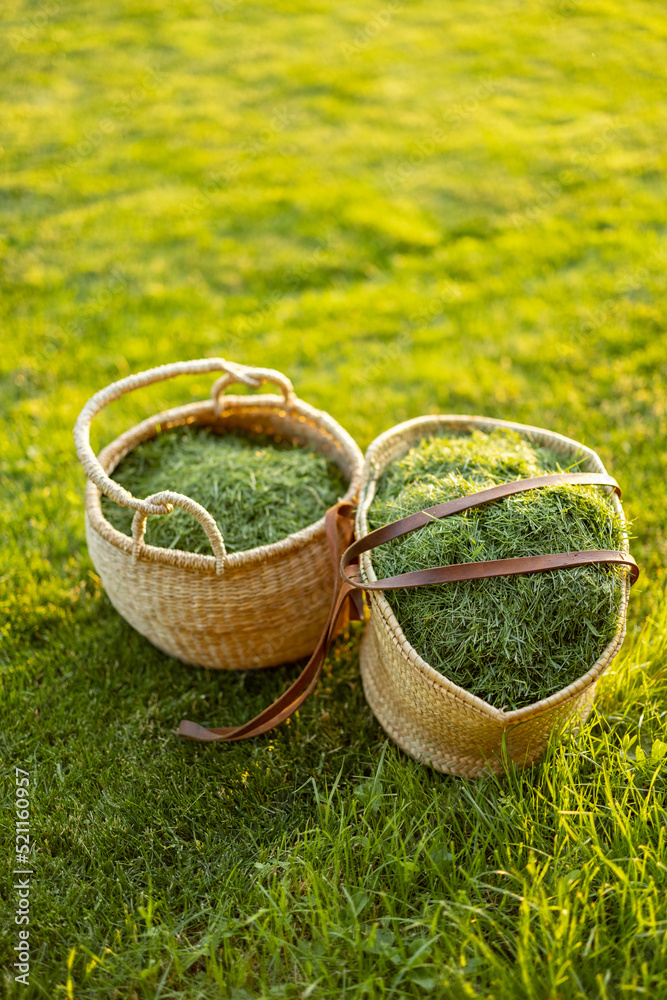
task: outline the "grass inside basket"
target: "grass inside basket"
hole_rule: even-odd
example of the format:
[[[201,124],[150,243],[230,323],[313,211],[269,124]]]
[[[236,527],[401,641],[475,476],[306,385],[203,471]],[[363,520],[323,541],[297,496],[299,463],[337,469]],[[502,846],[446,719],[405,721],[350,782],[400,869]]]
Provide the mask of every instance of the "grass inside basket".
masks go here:
[[[317,521],[348,489],[341,469],[316,452],[282,439],[236,432],[216,434],[206,429],[186,427],[168,431],[140,444],[123,459],[113,474],[115,479],[136,497],[143,498],[163,490],[172,490],[187,495],[205,508],[218,523],[228,552],[235,552],[273,543]],[[145,541],[152,545],[198,553],[210,551],[210,544],[199,524],[183,510],[176,508],[170,515],[149,517]],[[130,535],[134,510],[120,506],[103,496],[102,511],[107,520],[121,532]]]
[[[498,708],[513,709],[527,706],[560,690],[589,670],[616,632],[622,595],[622,570],[607,566],[586,566],[573,569],[384,592],[406,636],[425,661],[454,682]],[[378,578],[441,565],[588,549],[618,549],[622,546],[623,526],[607,495],[599,487],[562,484],[530,491],[440,520],[373,550],[372,561]],[[382,477],[368,517],[370,530],[430,506],[507,481],[562,471],[577,471],[577,463],[564,467],[554,453],[535,446],[515,432],[498,431],[424,439],[401,459],[391,464]]]

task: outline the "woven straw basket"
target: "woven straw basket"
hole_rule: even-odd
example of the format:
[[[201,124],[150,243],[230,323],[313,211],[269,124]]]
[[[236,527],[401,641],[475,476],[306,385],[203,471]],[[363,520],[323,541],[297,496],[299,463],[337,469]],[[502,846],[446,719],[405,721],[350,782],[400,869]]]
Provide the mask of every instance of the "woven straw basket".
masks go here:
[[[626,571],[619,624],[615,636],[586,674],[561,691],[528,707],[504,713],[453,683],[423,660],[407,640],[382,590],[366,592],[371,614],[361,649],[361,671],[366,698],[383,729],[404,751],[440,771],[465,776],[477,776],[486,770],[501,773],[506,758],[525,766],[542,756],[551,735],[585,721],[591,710],[597,681],[618,651],[623,641],[630,584]],[[424,437],[456,431],[511,429],[565,457],[569,465],[574,458],[583,459],[581,471],[605,474],[604,466],[595,452],[568,438],[534,427],[481,417],[448,415],[419,418],[402,423],[379,436],[368,448],[360,488],[360,499],[356,517],[356,532],[359,540],[368,534],[367,516],[379,478],[390,463],[402,457]],[[370,552],[363,552],[360,563],[361,580],[376,581]],[[616,494],[610,491],[612,503],[622,518],[623,512]],[[623,553],[628,553],[626,535]]]
[[[164,652],[192,664],[221,669],[242,669],[272,666],[308,655],[315,649],[330,608],[335,576],[326,542],[324,517],[302,530],[272,544],[228,555],[219,526],[202,506],[180,493],[168,491],[138,500],[109,477],[118,464],[137,444],[155,436],[159,431],[186,425],[204,426],[219,434],[235,429],[258,434],[267,434],[310,446],[340,467],[349,485],[344,500],[355,501],[363,458],[351,436],[333,419],[296,398],[290,380],[273,369],[252,368],[218,359],[205,359],[161,366],[123,379],[96,393],[81,411],[74,430],[77,453],[89,480],[85,498],[87,542],[92,560],[114,607],[132,626]],[[225,373],[214,383],[210,399],[161,412],[132,428],[104,448],[97,459],[88,443],[91,419],[109,403],[138,388],[183,374],[221,372]],[[210,542],[213,555],[191,553],[146,545],[143,540],[148,515],[167,516],[176,504],[198,520]],[[132,539],[115,529],[101,514],[100,492],[122,505],[135,508]],[[255,389],[267,381],[277,385],[281,395],[221,396],[228,384],[240,382]],[[307,614],[302,613],[304,593],[307,599]]]

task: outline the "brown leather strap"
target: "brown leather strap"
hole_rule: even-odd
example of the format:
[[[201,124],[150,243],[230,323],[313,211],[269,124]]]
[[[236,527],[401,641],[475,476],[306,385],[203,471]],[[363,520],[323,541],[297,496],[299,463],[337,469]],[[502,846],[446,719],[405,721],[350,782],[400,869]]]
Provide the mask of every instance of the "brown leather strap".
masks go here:
[[[633,556],[614,550],[586,550],[575,552],[568,552],[448,565],[419,571],[410,572],[371,582],[361,582],[358,577],[352,577],[349,582],[360,589],[373,591],[394,590],[406,587],[418,587],[476,579],[526,574],[593,564],[621,564],[630,567],[632,585],[640,573]]]
[[[599,563],[623,564],[630,568],[632,585],[640,573],[632,555],[612,550],[591,550],[450,565],[406,573],[372,582],[363,582],[356,576],[351,577],[345,572],[351,563],[357,561],[360,554],[395,538],[403,536],[432,521],[531,489],[561,483],[574,483],[611,486],[620,496],[620,488],[613,478],[604,474],[582,473],[560,473],[509,482],[443,503],[385,525],[353,543],[342,556],[340,568],[343,582],[359,589],[375,591],[414,587],[509,575],[518,575]]]
[[[440,519],[500,499],[536,488],[563,483],[572,483],[611,486],[620,498],[621,490],[616,480],[606,474],[580,473],[560,473],[508,482],[451,500],[397,520],[376,530],[357,540],[345,554],[346,563],[355,561],[360,554],[388,541],[411,532],[435,519]]]
[[[227,742],[245,739],[262,734],[275,727],[294,713],[314,689],[331,642],[344,623],[351,618],[362,617],[360,596],[351,584],[342,583],[338,573],[340,553],[349,543],[354,533],[353,506],[346,502],[340,502],[328,510],[325,516],[326,535],[334,571],[334,591],[327,621],[317,646],[300,675],[285,693],[255,717],[242,725],[209,729],[190,721],[184,720],[180,723],[178,735],[191,740],[214,742]]]
[[[325,519],[327,540],[333,564],[338,571],[340,550],[348,546],[340,561],[340,576],[335,575],[334,592],[328,618],[317,646],[302,672],[286,692],[254,718],[239,726],[209,729],[187,720],[181,721],[178,735],[194,741],[227,742],[245,739],[265,733],[293,714],[314,689],[331,642],[345,621],[364,617],[359,591],[391,589],[408,586],[419,586],[504,575],[514,575],[594,563],[619,563],[630,567],[633,584],[639,572],[633,557],[620,552],[606,550],[564,553],[454,565],[407,573],[366,584],[355,575],[349,577],[344,570],[352,569],[360,554],[394,538],[400,537],[434,520],[534,488],[565,482],[611,486],[620,496],[620,489],[614,478],[599,474],[576,473],[549,475],[503,484],[429,508],[380,528],[349,546],[353,533],[353,506],[342,502],[329,509]]]

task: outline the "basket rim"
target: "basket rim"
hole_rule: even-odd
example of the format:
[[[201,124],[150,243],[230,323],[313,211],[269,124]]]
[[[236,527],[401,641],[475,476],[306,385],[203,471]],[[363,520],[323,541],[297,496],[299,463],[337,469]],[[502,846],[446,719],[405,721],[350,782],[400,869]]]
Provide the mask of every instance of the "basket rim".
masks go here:
[[[180,426],[224,421],[226,417],[239,413],[276,414],[282,418],[294,417],[297,424],[308,423],[319,431],[321,438],[335,440],[348,461],[352,472],[346,493],[341,499],[354,504],[357,498],[364,455],[350,434],[331,416],[296,397],[287,406],[283,396],[271,394],[224,396],[224,410],[216,415],[213,400],[203,400],[160,411],[128,429],[104,447],[96,457],[108,475],[128,453],[140,443],[153,437],[167,424],[169,429]],[[302,529],[270,544],[227,554],[224,568],[229,569],[261,563],[302,549],[325,532],[325,515]],[[88,479],[85,494],[85,510],[91,528],[116,548],[132,556],[135,550],[132,537],[118,530],[104,517],[101,507],[101,490]],[[216,573],[216,557],[207,553],[197,553],[145,544],[141,549],[141,561],[212,573]]]
[[[576,440],[543,428],[485,416],[453,414],[436,414],[409,419],[386,430],[371,442],[367,450],[361,478],[356,519],[356,536],[361,538],[368,534],[367,513],[374,496],[376,483],[390,461],[405,453],[419,440],[446,427],[458,426],[462,429],[509,429],[545,444],[555,445],[566,454],[583,456],[592,467],[588,470],[606,474],[606,469],[596,452]],[[618,626],[615,635],[589,670],[567,686],[547,697],[522,708],[506,711],[496,708],[452,681],[425,661],[407,639],[382,590],[369,593],[371,611],[376,607],[400,652],[429,683],[447,692],[448,696],[464,703],[476,712],[505,726],[519,724],[556,709],[597,681],[621,647],[626,631],[626,614],[630,588],[629,574],[625,573]],[[616,494],[609,488],[610,498],[624,526],[622,551],[627,554],[629,547],[624,511]],[[361,554],[361,563],[365,577],[370,581],[376,580],[370,551]],[[390,443],[401,444],[391,459],[381,464],[378,455]]]

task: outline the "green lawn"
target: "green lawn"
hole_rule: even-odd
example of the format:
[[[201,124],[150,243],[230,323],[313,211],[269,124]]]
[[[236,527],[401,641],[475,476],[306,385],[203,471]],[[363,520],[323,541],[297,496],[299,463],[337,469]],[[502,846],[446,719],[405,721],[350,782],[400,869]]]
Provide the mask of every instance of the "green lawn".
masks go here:
[[[351,998],[488,997],[494,1000],[667,997],[667,885],[665,721],[667,711],[665,562],[667,201],[665,193],[667,23],[661,5],[642,0],[467,0],[257,3],[251,0],[6,1],[0,45],[1,73],[2,444],[1,751],[3,774],[0,995],[10,998]],[[575,437],[596,449],[622,486],[642,574],[631,598],[628,641],[600,687],[596,710],[577,743],[562,742],[530,771],[469,782],[431,772],[388,744],[364,701],[358,674],[359,626],[334,646],[317,692],[290,723],[266,737],[231,746],[181,743],[173,731],[184,716],[221,725],[244,720],[288,686],[296,668],[230,676],[189,668],[160,654],[119,619],[100,589],[84,544],[81,471],[74,457],[70,428],[87,397],[112,380],[159,363],[211,355],[284,370],[305,400],[334,414],[363,446],[401,419],[431,412],[479,413],[535,423]],[[14,767],[30,771],[34,873],[30,899],[31,985],[15,984]],[[97,423],[96,446],[165,404],[204,397],[211,384],[201,377],[157,386],[110,408]]]

